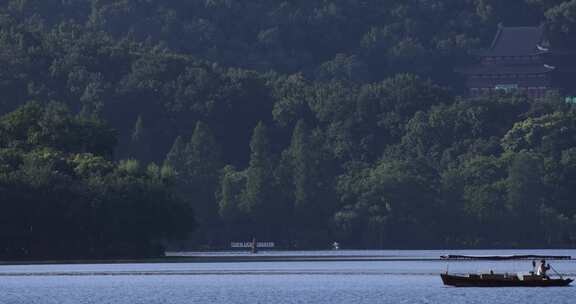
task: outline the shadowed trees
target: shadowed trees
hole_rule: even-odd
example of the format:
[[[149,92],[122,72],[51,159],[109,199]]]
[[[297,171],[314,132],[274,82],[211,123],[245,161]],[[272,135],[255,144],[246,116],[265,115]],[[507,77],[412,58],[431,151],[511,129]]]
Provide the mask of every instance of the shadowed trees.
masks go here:
[[[574,109],[557,93],[535,101],[518,92],[473,98],[459,96],[463,82],[453,69],[473,61],[472,52],[488,45],[499,22],[512,26],[545,23],[554,45],[573,46],[574,1],[519,0],[509,1],[312,1],[103,1],[11,0],[0,3],[0,150],[0,202],[9,210],[0,223],[8,255],[38,254],[60,232],[77,254],[121,255],[139,248],[148,253],[168,239],[184,238],[177,246],[192,248],[223,248],[232,240],[264,238],[290,248],[325,248],[337,239],[344,247],[373,248],[475,246],[571,246],[575,245],[574,168]],[[191,230],[195,221],[199,226],[191,236],[180,235]],[[50,255],[61,254],[56,245]]]
[[[186,238],[195,225],[192,209],[178,201],[172,193],[169,174],[152,165],[146,170],[135,160],[112,162],[110,156],[116,142],[114,132],[103,123],[71,115],[63,105],[54,103],[44,107],[38,103],[29,103],[0,118],[0,203],[2,224],[0,255],[5,258],[35,259],[52,258],[146,257],[163,255],[164,242],[171,239]]]

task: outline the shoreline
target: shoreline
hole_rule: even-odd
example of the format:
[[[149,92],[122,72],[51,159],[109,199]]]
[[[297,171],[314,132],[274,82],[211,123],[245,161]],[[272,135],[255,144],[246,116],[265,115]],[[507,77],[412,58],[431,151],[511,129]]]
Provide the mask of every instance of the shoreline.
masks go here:
[[[17,265],[43,265],[82,264],[143,264],[147,263],[151,264],[168,263],[244,263],[267,262],[351,262],[384,261],[391,262],[414,261],[445,261],[440,258],[416,257],[394,257],[372,256],[280,256],[282,255],[269,256],[254,254],[256,255],[220,256],[183,256],[179,257],[173,256],[155,258],[119,259],[81,259],[59,260],[34,260],[26,261],[22,260],[16,261],[5,260],[0,262],[0,266]]]
[[[21,265],[63,265],[68,264],[72,265],[77,264],[149,264],[172,263],[242,263],[275,262],[405,262],[409,261],[416,262],[449,262],[447,263],[476,262],[481,261],[486,259],[447,259],[440,256],[407,256],[385,255],[306,255],[270,254],[262,253],[253,254],[241,252],[228,254],[216,252],[212,255],[202,254],[195,251],[195,254],[185,255],[168,255],[164,257],[142,258],[121,258],[99,259],[65,259],[59,260],[55,259],[39,260],[0,260],[0,266]],[[575,257],[571,259],[549,258],[546,260],[557,261],[574,261]],[[530,259],[504,259],[503,261],[525,261]]]

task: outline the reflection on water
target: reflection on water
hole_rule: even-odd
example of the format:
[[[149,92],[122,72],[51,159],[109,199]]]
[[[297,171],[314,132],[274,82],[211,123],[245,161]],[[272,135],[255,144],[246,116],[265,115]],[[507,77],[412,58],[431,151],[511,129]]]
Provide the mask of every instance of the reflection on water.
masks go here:
[[[45,304],[78,303],[164,303],[173,304],[196,303],[272,303],[276,304],[295,303],[522,303],[573,303],[576,288],[460,288],[443,287],[438,274],[449,268],[450,272],[475,272],[493,270],[500,272],[530,271],[531,261],[515,261],[481,262],[469,261],[453,262],[417,260],[417,261],[298,262],[211,263],[63,265],[0,266],[0,303],[18,304],[39,303]],[[551,261],[553,266],[560,271],[576,277],[576,261]],[[460,254],[455,251],[412,251],[403,256],[429,256],[433,254]],[[539,251],[539,254],[576,256],[576,251]],[[501,251],[466,251],[461,254],[508,254]],[[372,256],[375,252],[361,252]]]
[[[174,263],[140,264],[46,265],[0,266],[0,277],[13,276],[62,276],[133,275],[264,275],[312,275],[316,274],[333,275],[436,275],[448,270],[451,273],[472,273],[487,272],[491,270],[510,273],[527,272],[531,270],[531,261],[458,261],[454,262],[436,261],[364,261],[358,262],[344,261],[332,262],[261,262],[239,263]],[[554,268],[566,275],[576,276],[576,261],[550,261]]]

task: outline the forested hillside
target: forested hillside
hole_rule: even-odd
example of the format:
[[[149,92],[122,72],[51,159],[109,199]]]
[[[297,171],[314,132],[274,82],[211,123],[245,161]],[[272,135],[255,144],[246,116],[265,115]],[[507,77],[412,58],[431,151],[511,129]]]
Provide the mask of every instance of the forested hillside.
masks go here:
[[[190,248],[223,248],[229,241],[256,238],[295,248],[326,248],[336,239],[345,248],[525,247],[573,247],[576,243],[576,111],[555,93],[540,101],[513,94],[473,99],[463,97],[462,79],[453,69],[474,61],[473,52],[489,45],[499,23],[510,25],[546,25],[555,46],[576,46],[576,0],[322,0],[308,1],[250,0],[1,0],[0,5],[0,241],[0,255],[12,257],[152,255],[165,244]]]

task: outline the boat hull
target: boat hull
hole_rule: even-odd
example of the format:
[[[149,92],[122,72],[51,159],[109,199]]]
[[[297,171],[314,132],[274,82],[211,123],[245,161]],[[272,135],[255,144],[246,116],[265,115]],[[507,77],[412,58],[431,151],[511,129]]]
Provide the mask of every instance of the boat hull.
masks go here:
[[[471,277],[441,274],[441,277],[444,285],[458,287],[560,287],[567,286],[574,280],[570,279],[549,279],[527,280],[521,280],[517,278],[491,278]]]

